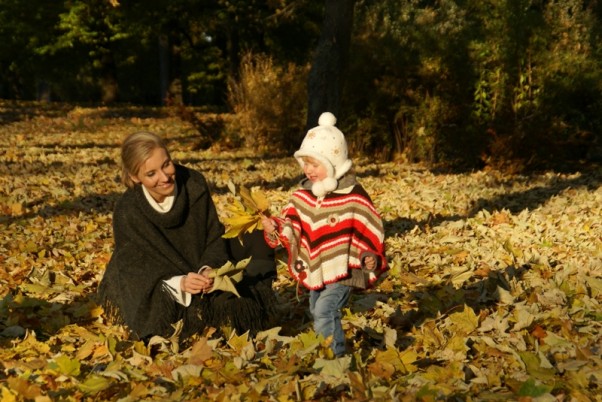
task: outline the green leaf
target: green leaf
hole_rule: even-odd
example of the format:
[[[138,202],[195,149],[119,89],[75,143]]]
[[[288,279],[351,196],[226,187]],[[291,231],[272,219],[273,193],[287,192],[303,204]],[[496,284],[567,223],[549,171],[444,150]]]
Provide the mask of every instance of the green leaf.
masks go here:
[[[550,392],[553,388],[544,384],[538,384],[534,379],[530,378],[521,385],[517,395],[523,397],[539,397],[545,394]]]
[[[87,394],[95,394],[108,388],[111,386],[112,382],[110,379],[97,375],[91,375],[82,383],[78,384],[78,388],[83,392]]]
[[[524,351],[526,352],[518,352],[518,353],[525,365],[526,369],[529,374],[537,379],[544,381],[550,380],[554,378],[555,370],[551,368],[542,367],[542,364],[537,354],[530,352]]]
[[[74,359],[70,359],[67,355],[60,355],[54,359],[54,364],[50,363],[49,368],[52,368],[56,370],[61,374],[68,376],[78,376],[80,373],[81,364],[78,360]]]

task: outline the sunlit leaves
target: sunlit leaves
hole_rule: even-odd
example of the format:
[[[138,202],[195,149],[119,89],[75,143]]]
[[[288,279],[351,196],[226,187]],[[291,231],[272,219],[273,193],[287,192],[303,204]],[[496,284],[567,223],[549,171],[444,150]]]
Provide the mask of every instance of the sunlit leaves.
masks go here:
[[[226,215],[222,219],[227,229],[224,238],[232,238],[239,237],[245,233],[249,233],[257,229],[262,229],[261,220],[261,216],[270,216],[270,203],[267,197],[261,190],[257,189],[248,190],[245,186],[241,185],[237,194],[236,188],[232,182],[228,182],[229,188],[233,196],[229,205],[225,205]]]
[[[0,389],[1,401],[98,400],[400,400],[404,401],[457,399],[486,400],[595,400],[602,380],[601,338],[602,318],[602,171],[567,174],[549,173],[527,176],[506,176],[489,171],[454,174],[432,173],[418,166],[387,163],[376,166],[370,160],[354,160],[358,177],[372,197],[385,222],[387,255],[392,271],[373,289],[355,292],[343,312],[343,325],[350,354],[335,360],[329,342],[313,331],[305,292],[298,295],[283,263],[274,282],[281,314],[275,326],[254,336],[224,328],[221,336],[212,328],[181,344],[176,324],[173,336],[153,338],[146,343],[131,338],[125,327],[110,323],[92,298],[113,248],[111,208],[124,188],[119,182],[118,151],[121,139],[130,131],[145,129],[166,135],[174,158],[203,172],[215,190],[213,194],[220,218],[233,220],[233,238],[253,227],[262,211],[277,215],[287,201],[301,171],[293,158],[262,158],[251,151],[232,153],[195,150],[190,128],[178,120],[139,117],[107,119],[108,108],[77,108],[56,118],[36,116],[0,126],[0,218],[0,358],[3,380]],[[235,282],[244,267],[231,266],[222,273]],[[238,182],[239,189],[229,189],[228,182]]]
[[[450,325],[453,329],[455,333],[464,336],[470,335],[479,326],[479,322],[478,317],[474,312],[472,308],[466,306],[462,312],[455,312],[449,316]]]
[[[49,364],[48,368],[56,372],[60,375],[71,376],[78,376],[80,373],[81,364],[77,359],[72,359],[65,355],[59,355]]]
[[[78,384],[78,388],[82,391],[87,394],[95,394],[101,391],[107,389],[111,385],[112,381],[105,377],[98,375],[92,375],[85,379],[83,383]]]

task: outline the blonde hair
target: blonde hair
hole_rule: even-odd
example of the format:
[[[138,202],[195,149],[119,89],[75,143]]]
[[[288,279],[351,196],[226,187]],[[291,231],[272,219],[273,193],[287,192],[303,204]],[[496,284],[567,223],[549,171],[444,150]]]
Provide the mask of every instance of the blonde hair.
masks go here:
[[[154,133],[148,132],[137,132],[127,136],[121,147],[121,159],[122,171],[121,180],[124,185],[128,187],[133,187],[135,183],[130,176],[137,175],[144,162],[151,156],[153,151],[158,148],[164,149],[169,157],[169,153],[163,139]]]
[[[300,157],[301,160],[306,163],[315,164],[324,165],[324,163],[318,159],[315,158],[311,156],[305,155]]]

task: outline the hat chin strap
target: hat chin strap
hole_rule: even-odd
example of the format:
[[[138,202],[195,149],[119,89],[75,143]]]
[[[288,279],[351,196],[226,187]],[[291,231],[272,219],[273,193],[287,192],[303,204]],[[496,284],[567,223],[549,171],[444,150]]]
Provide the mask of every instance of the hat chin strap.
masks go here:
[[[315,196],[320,197],[324,197],[327,193],[336,189],[338,185],[338,181],[332,177],[328,177],[320,181],[312,184],[312,192]]]

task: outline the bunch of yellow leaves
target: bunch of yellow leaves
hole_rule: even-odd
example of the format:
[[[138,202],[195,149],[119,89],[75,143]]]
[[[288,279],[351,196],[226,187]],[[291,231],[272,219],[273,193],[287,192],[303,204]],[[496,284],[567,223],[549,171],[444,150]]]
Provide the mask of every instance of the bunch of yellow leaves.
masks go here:
[[[208,293],[218,290],[231,292],[240,297],[235,285],[242,280],[244,271],[251,259],[250,257],[234,264],[230,261],[226,262],[224,265],[217,269],[212,270],[209,275],[213,280],[213,285],[211,289]]]
[[[229,215],[223,218],[223,222],[227,228],[226,232],[222,237],[229,238],[241,237],[244,233],[258,229],[262,231],[261,216],[269,216],[270,203],[264,193],[257,189],[250,190],[241,185],[237,195],[236,189],[233,183],[229,181],[228,186],[234,197],[232,201],[225,209]]]

